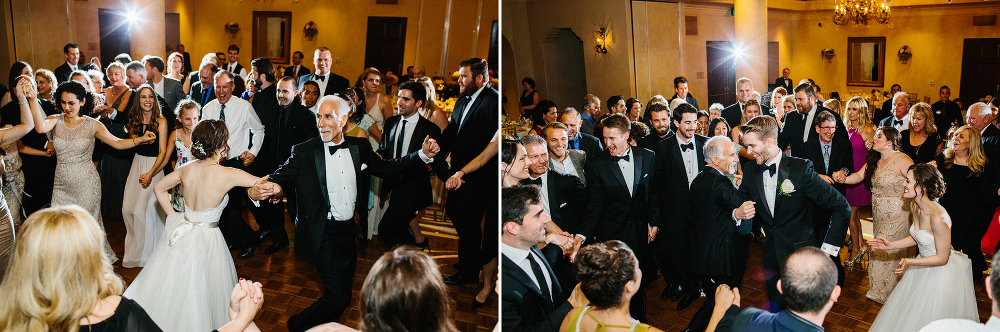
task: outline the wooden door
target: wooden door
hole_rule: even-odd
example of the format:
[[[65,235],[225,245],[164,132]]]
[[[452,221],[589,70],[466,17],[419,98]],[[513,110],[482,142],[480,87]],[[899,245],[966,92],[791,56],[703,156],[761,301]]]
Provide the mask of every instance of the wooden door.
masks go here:
[[[732,42],[728,41],[708,41],[706,50],[708,102],[705,106],[715,103],[719,103],[724,106],[728,106],[736,102],[735,89],[735,60],[733,53]]]
[[[385,74],[390,71],[399,76],[403,74],[403,58],[405,47],[407,17],[383,17],[369,16],[368,20],[365,57],[365,68],[373,67]]]
[[[961,74],[960,99],[966,107],[976,102],[987,95],[996,96],[1000,95],[1000,38],[966,38],[964,42]]]
[[[125,53],[130,54],[131,25],[129,24],[124,12],[120,10],[99,8],[99,21],[100,45],[102,68],[106,68],[114,59],[118,54]],[[82,59],[81,62],[88,61]]]

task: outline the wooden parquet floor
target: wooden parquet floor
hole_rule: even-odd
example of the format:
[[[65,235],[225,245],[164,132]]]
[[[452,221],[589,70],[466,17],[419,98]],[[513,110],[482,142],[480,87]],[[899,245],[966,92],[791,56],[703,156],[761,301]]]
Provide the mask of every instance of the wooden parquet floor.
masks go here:
[[[294,239],[294,226],[286,214],[286,228],[291,238],[291,246],[271,255],[263,255],[263,250],[270,244],[266,242],[258,250],[252,258],[244,260],[235,258],[238,252],[232,252],[238,276],[262,283],[264,290],[264,304],[255,321],[262,331],[287,331],[286,324],[288,318],[306,308],[322,295],[323,287],[316,269],[293,253]],[[451,301],[453,318],[456,326],[460,331],[472,331],[487,332],[492,330],[498,321],[498,296],[492,293],[486,305],[476,310],[471,309],[471,304],[482,285],[448,286]],[[442,218],[440,206],[435,204],[426,209],[421,225],[422,233],[430,238],[431,255],[435,260],[444,276],[457,272],[451,265],[457,262],[457,239],[454,229],[449,220]],[[361,286],[371,267],[385,250],[377,235],[372,240],[357,240],[358,263],[353,282],[352,307],[345,311],[339,322],[346,325],[356,327],[360,318],[360,311],[358,307]],[[122,221],[105,219],[105,224],[111,245],[120,258],[124,249],[125,228]],[[122,268],[120,262],[115,264],[115,270],[129,285],[142,268]],[[252,220],[248,213],[244,213],[247,220]],[[256,228],[255,224],[251,221],[252,227]]]

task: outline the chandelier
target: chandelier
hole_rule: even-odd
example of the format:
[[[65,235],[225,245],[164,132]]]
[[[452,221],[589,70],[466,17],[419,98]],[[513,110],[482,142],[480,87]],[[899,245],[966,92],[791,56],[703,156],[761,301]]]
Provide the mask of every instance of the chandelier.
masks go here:
[[[888,23],[890,19],[890,9],[886,0],[836,0],[833,22],[838,25],[847,25],[852,23],[858,25],[868,25],[869,21],[873,21],[882,24]]]

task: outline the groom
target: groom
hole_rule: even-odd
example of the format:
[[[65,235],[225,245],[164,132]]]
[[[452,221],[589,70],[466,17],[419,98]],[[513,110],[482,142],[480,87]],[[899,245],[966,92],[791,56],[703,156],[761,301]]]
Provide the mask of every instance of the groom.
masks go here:
[[[743,135],[744,144],[756,161],[744,164],[744,177],[739,190],[744,199],[753,201],[756,210],[755,217],[759,219],[768,238],[764,251],[763,262],[771,311],[776,312],[784,307],[783,298],[776,286],[779,264],[797,249],[822,243],[820,249],[835,259],[844,242],[851,213],[848,201],[816,174],[810,161],[785,155],[777,145],[778,131],[777,120],[768,116],[757,116],[740,128]],[[813,204],[827,210],[832,216],[825,238],[819,241],[812,219]]]
[[[295,254],[316,266],[325,288],[323,296],[300,313],[289,318],[287,324],[289,331],[304,331],[319,324],[337,321],[351,302],[351,287],[357,261],[355,237],[355,226],[359,220],[367,220],[368,189],[371,175],[386,177],[430,162],[440,149],[434,140],[425,137],[421,150],[407,154],[397,159],[383,160],[373,152],[367,139],[344,136],[342,129],[348,120],[348,112],[354,106],[338,95],[322,97],[316,117],[320,136],[294,146],[288,160],[269,177],[270,182],[249,189],[249,196],[255,200],[267,198],[280,199],[284,187],[294,186],[296,195],[295,238]]]

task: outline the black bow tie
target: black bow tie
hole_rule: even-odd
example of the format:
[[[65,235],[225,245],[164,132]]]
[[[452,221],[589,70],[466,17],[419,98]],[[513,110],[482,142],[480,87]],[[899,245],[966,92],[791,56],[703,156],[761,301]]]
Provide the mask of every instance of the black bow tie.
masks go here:
[[[903,125],[903,121],[901,120],[893,120],[892,122],[892,126],[898,126]]]
[[[768,176],[773,176],[776,172],[776,163],[774,164],[763,166],[761,166],[761,171],[762,173],[766,172],[770,172],[770,175]]]
[[[329,150],[331,155],[333,155],[336,151],[340,149],[344,149],[348,148],[347,144],[348,143],[344,142],[343,143],[335,145],[329,146]]]
[[[522,180],[521,183],[523,185],[535,184],[536,185],[542,185],[542,181],[540,176],[539,178],[533,179],[530,178]]]
[[[630,160],[630,158],[629,154],[626,154],[622,156],[612,156],[612,160],[616,162],[623,160],[627,162],[631,161]]]
[[[693,149],[693,143],[688,143],[686,144],[681,144],[680,146],[682,150],[682,152]]]
[[[315,78],[316,80],[323,81],[325,80],[325,76],[316,75]]]

